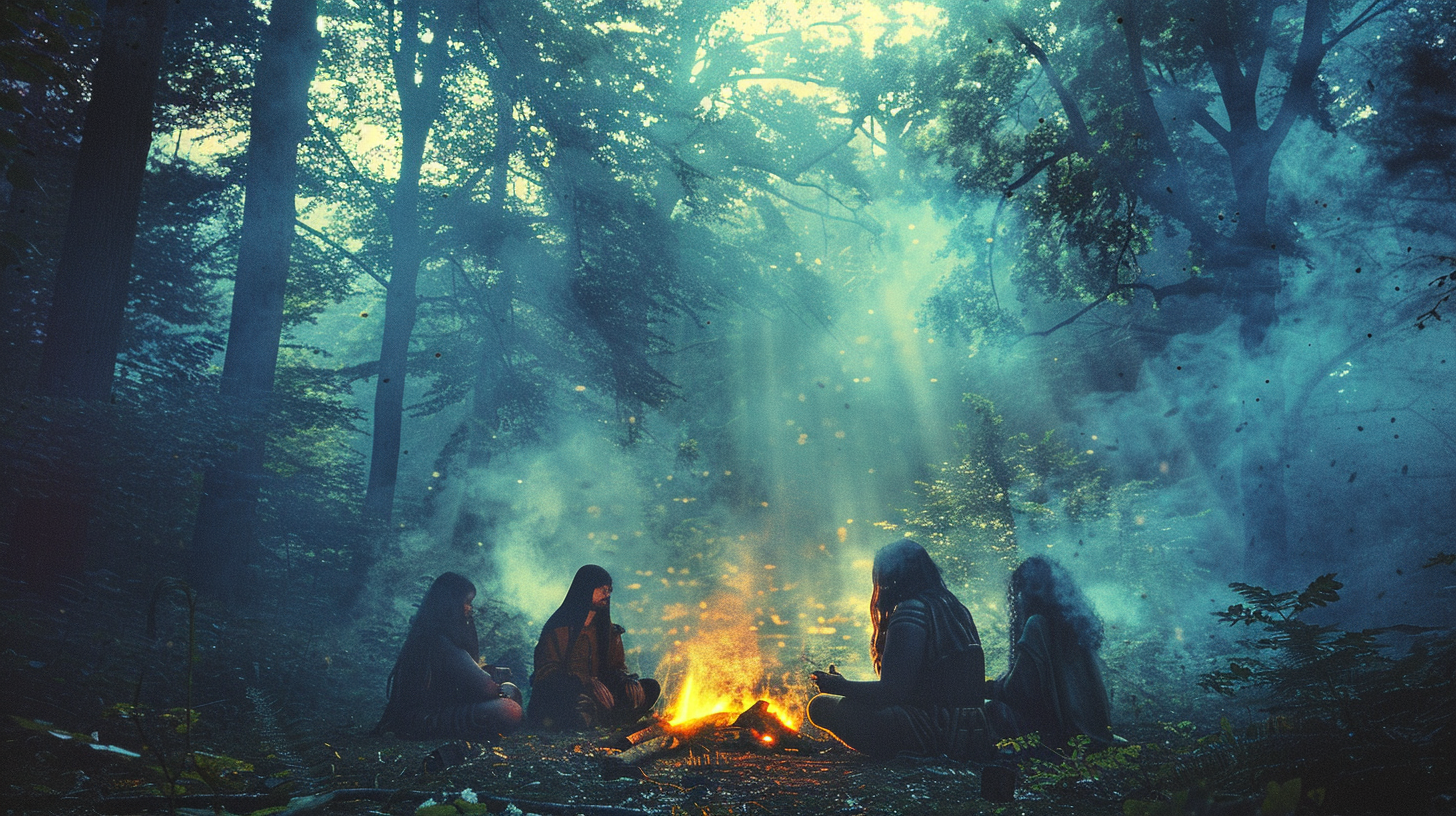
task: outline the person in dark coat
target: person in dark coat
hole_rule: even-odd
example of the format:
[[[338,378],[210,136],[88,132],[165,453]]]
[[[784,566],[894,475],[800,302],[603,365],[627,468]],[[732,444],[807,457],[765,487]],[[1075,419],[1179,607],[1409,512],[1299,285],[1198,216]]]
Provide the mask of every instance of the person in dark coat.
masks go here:
[[[1064,567],[1042,556],[1034,556],[1021,563],[1009,578],[1007,604],[1010,620],[1010,655],[1007,672],[988,684],[988,716],[994,730],[1003,738],[1038,733],[1042,745],[1054,750],[1063,750],[1071,737],[1082,734],[1090,738],[1094,749],[1107,747],[1113,740],[1109,701],[1097,653],[1103,639],[1103,624]]]
[[[515,730],[523,719],[520,691],[510,682],[497,682],[490,668],[479,663],[479,645],[472,604],[477,592],[472,582],[457,573],[448,572],[437,577],[423,598],[387,683],[387,706],[373,733],[393,732],[397,736],[410,739],[485,739]],[[496,674],[508,675],[508,670],[494,669]]]
[[[613,623],[610,616],[611,576],[603,567],[587,564],[578,570],[563,602],[544,624],[535,652],[528,716],[532,723],[546,728],[577,728],[634,721],[650,710],[662,692],[659,683],[651,678],[640,679],[626,670],[622,638],[623,628]]]
[[[944,755],[960,759],[986,759],[994,752],[983,712],[984,656],[976,627],[968,609],[946,588],[938,568],[925,550],[916,542],[905,538],[877,551],[873,564],[871,657],[878,680],[854,682],[837,673],[831,665],[829,672],[815,672],[810,676],[821,692],[808,703],[809,721],[858,751],[882,758],[902,753],[926,756]]]

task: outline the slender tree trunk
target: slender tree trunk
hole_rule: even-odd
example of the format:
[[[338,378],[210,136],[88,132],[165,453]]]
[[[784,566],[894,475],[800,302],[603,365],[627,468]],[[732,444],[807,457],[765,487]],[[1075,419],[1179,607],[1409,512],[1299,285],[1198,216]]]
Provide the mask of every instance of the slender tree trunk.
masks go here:
[[[393,67],[400,104],[402,141],[400,172],[391,209],[388,214],[392,238],[391,273],[385,301],[384,326],[374,412],[370,471],[363,509],[366,519],[382,524],[391,519],[397,483],[409,343],[418,313],[417,282],[426,247],[420,212],[420,178],[425,150],[441,105],[441,86],[448,63],[448,39],[453,35],[460,11],[456,0],[444,0],[436,5],[429,44],[420,40],[423,14],[417,0],[401,2],[402,22]]]
[[[398,460],[401,448],[404,398],[409,343],[417,316],[417,287],[419,268],[424,255],[418,208],[420,159],[421,150],[415,157],[405,156],[390,221],[393,240],[390,279],[385,301],[385,316],[380,358],[379,375],[374,403],[373,432],[370,470],[364,505],[365,519],[385,523],[391,519],[398,474]],[[405,138],[406,153],[411,141]]]
[[[493,532],[495,520],[490,510],[491,499],[473,476],[489,466],[495,447],[494,438],[501,425],[501,409],[507,398],[506,390],[510,370],[509,351],[514,342],[514,299],[516,279],[515,265],[505,257],[509,249],[504,236],[499,237],[485,253],[486,260],[502,271],[493,283],[482,292],[479,307],[482,311],[482,342],[475,368],[470,417],[467,421],[466,478],[463,487],[464,494],[452,535],[452,546],[467,551],[473,548],[488,553],[494,547]],[[503,223],[509,216],[507,207],[510,151],[515,145],[514,123],[509,96],[505,95],[503,72],[490,75],[495,100],[497,153],[503,158],[493,167],[489,190],[491,206],[500,213]]]
[[[109,400],[120,345],[143,180],[152,139],[152,109],[161,63],[169,0],[111,0],[106,11],[73,184],[64,241],[58,261],[52,305],[46,325],[38,385],[42,395],[98,402]],[[11,539],[16,571],[35,586],[51,585],[62,575],[79,573],[97,475],[80,463],[79,439],[53,439],[58,452],[44,486],[33,486],[18,502]],[[105,422],[106,410],[91,410],[79,422]]]
[[[483,468],[488,465],[493,448],[492,439],[500,425],[500,408],[504,401],[505,380],[509,370],[509,350],[514,342],[514,303],[516,280],[515,265],[504,256],[508,250],[503,236],[495,242],[486,259],[502,270],[495,283],[484,293],[482,306],[484,310],[484,339],[475,373],[467,464],[469,468]],[[491,76],[495,98],[497,151],[503,157],[493,168],[489,187],[491,206],[500,213],[503,224],[509,216],[507,205],[510,153],[516,142],[510,99],[503,89],[505,82],[498,72]]]
[[[256,513],[266,448],[266,418],[275,375],[284,315],[284,300],[294,228],[298,144],[306,133],[308,118],[307,95],[316,70],[320,48],[316,0],[273,0],[256,72],[251,115],[244,211],[227,347],[220,391],[236,424],[235,449],[206,474],[191,549],[192,584],[232,595],[247,589],[242,571],[255,542]]]

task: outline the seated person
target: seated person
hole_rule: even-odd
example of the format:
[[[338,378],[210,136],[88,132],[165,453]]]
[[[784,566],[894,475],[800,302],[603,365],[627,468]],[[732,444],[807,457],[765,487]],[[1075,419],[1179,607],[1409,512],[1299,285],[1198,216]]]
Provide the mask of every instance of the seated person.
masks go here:
[[[508,670],[484,668],[479,664],[479,646],[472,605],[476,592],[474,585],[461,575],[448,571],[437,578],[423,597],[387,683],[387,706],[373,734],[390,732],[408,739],[485,739],[517,729],[523,717],[520,691],[509,682],[498,683],[491,671],[508,676]]]
[[[1012,574],[1008,585],[1007,609],[1010,616],[1010,655],[1008,672],[987,684],[987,715],[994,730],[1003,738],[1039,732],[1041,744],[1056,751],[1064,748],[1071,737],[1082,733],[1091,738],[1094,750],[1107,747],[1113,740],[1108,699],[1096,653],[1103,639],[1103,624],[1064,568],[1042,556],[1034,556],[1023,561]]]
[[[821,692],[808,705],[809,720],[855,750],[882,758],[904,753],[926,756],[946,755],[958,759],[987,759],[994,751],[983,713],[984,658],[975,624],[968,609],[946,587],[936,565],[920,544],[906,538],[880,549],[874,557],[871,606],[872,636],[870,650],[878,681],[850,681],[833,670],[811,674]]]
[[[621,627],[612,623],[610,616],[611,577],[603,567],[588,564],[578,570],[562,604],[545,623],[535,652],[529,715],[531,722],[546,728],[574,728],[634,721],[647,712],[660,696],[660,685],[653,679],[639,679],[626,671]]]

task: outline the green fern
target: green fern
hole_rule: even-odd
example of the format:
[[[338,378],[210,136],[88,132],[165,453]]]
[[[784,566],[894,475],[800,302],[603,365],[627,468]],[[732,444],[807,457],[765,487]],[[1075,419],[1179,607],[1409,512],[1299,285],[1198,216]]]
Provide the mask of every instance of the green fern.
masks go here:
[[[1258,626],[1264,634],[1245,643],[1254,653],[1229,660],[1226,667],[1202,675],[1198,685],[1228,697],[1249,688],[1263,689],[1271,696],[1271,712],[1291,720],[1356,735],[1373,733],[1378,720],[1404,716],[1377,701],[1394,701],[1402,689],[1425,688],[1434,658],[1423,648],[1417,648],[1400,661],[1388,656],[1380,637],[1388,633],[1425,634],[1436,630],[1404,625],[1352,631],[1302,620],[1301,613],[1339,601],[1342,585],[1332,573],[1318,577],[1303,589],[1275,593],[1262,587],[1237,582],[1229,586],[1246,601],[1214,614],[1228,625]],[[1448,636],[1440,652],[1448,653],[1452,645]]]

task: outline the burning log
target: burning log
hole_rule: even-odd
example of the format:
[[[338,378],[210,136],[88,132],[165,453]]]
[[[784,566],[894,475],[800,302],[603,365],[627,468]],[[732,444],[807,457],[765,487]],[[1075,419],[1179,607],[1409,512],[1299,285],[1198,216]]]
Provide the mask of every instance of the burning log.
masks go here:
[[[755,738],[765,745],[783,744],[787,740],[797,740],[799,735],[770,710],[768,702],[760,700],[733,720],[733,726],[746,729],[752,733]]]
[[[626,744],[625,748],[629,748],[651,739],[665,735],[671,727],[667,720],[658,720],[651,725],[627,736],[622,739]]]
[[[775,715],[766,701],[761,700],[742,713],[720,712],[675,725],[662,720],[624,738],[629,747],[614,757],[614,764],[620,766],[638,764],[664,753],[686,745],[690,751],[699,742],[722,742],[728,739],[749,743],[755,748],[786,747],[798,744],[799,734]]]
[[[732,727],[738,716],[731,712],[717,712],[687,722],[669,726],[672,732],[681,738],[690,739],[706,732]]]
[[[616,755],[616,761],[626,765],[636,764],[666,751],[671,750],[679,746],[680,742],[678,738],[671,734],[663,734],[646,740]]]

